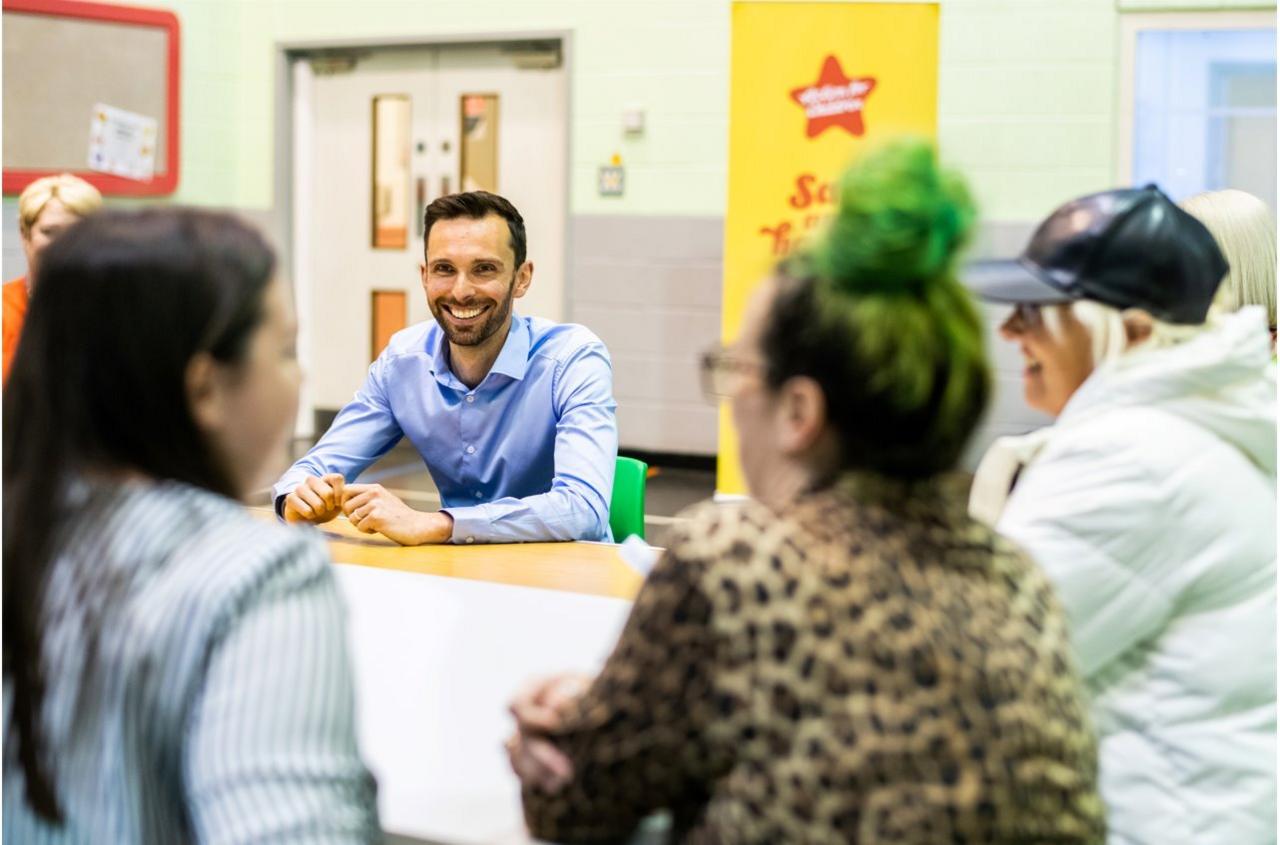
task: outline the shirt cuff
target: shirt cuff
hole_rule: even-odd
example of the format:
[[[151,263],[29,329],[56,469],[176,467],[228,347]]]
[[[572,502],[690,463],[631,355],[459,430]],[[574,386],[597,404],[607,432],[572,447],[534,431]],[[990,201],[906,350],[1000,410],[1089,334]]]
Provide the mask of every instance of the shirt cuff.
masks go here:
[[[492,523],[484,505],[453,508],[442,508],[441,512],[449,514],[453,520],[453,529],[450,542],[456,544],[468,544],[488,542],[492,535]]]
[[[283,521],[283,509],[284,499],[311,474],[295,468],[286,472],[272,488],[272,497],[274,512]]]

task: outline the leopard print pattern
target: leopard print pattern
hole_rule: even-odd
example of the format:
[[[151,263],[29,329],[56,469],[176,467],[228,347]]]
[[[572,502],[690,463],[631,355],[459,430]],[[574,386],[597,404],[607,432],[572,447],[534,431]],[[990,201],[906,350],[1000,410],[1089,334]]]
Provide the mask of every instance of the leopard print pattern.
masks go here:
[[[778,514],[754,503],[738,507],[706,505],[694,509],[643,587],[616,650],[555,741],[574,761],[575,780],[556,796],[525,790],[526,819],[534,836],[560,842],[624,840],[643,816],[662,807],[671,811],[678,840],[697,843],[1096,843],[1104,840],[1103,808],[1096,788],[1096,747],[1070,654],[1065,618],[1045,577],[1023,554],[966,515],[964,491],[954,484],[902,484],[851,477],[835,488],[808,496]]]

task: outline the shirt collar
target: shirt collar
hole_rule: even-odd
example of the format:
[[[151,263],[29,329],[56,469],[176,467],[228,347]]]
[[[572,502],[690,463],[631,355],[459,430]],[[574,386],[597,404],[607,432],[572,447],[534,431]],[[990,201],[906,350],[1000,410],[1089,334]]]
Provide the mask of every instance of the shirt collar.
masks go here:
[[[513,314],[509,333],[501,351],[489,373],[503,374],[515,380],[522,380],[527,368],[531,343],[528,319]]]
[[[490,370],[490,374],[497,373],[507,376],[515,380],[522,380],[527,369],[529,352],[531,343],[528,318],[513,314],[508,334],[500,353]],[[450,367],[448,352],[448,341],[443,331],[438,326],[431,341],[432,368],[438,382],[451,386],[462,387]]]
[[[437,381],[448,387],[458,387],[460,383],[453,374],[449,365],[447,350],[447,339],[442,328],[437,324],[433,331],[428,334],[428,341],[429,351],[432,357],[432,371]]]

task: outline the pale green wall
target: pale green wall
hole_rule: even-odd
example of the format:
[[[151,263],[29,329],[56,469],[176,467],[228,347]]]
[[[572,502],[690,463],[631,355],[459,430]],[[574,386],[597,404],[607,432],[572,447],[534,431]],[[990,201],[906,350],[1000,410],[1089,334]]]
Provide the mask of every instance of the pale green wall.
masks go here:
[[[1117,0],[1117,7],[1123,11],[1188,11],[1211,10],[1275,10],[1276,4],[1267,0]]]
[[[1032,0],[943,0],[940,53],[939,136],[945,157],[968,174],[986,218],[996,220],[1035,220],[1070,196],[1111,186],[1113,176],[1114,98],[1118,44],[1113,0],[1075,0],[1051,2]]]
[[[172,0],[156,4],[176,11],[182,23],[185,50],[182,124],[185,161],[177,201],[247,208],[272,206],[274,44],[312,40],[422,37],[426,40],[451,33],[569,30],[573,32],[572,129],[573,213],[723,214],[728,60],[728,3],[721,0],[469,0],[397,2],[323,2],[316,0]],[[620,152],[628,169],[628,196],[607,201],[595,195],[596,167]],[[640,140],[623,140],[620,114],[628,103],[640,104],[647,110],[647,132]]]
[[[719,215],[724,213],[729,33],[729,0],[368,0],[359,3],[318,0],[169,0],[183,24],[183,169],[177,201],[254,210],[272,207],[274,44],[317,39],[423,36],[525,30],[573,31],[572,129],[572,213]],[[1034,220],[1068,196],[1113,184],[1119,5],[1145,10],[1225,5],[1212,2],[1121,0],[942,0],[939,130],[945,156],[968,172],[988,220]],[[622,199],[603,199],[595,195],[595,170],[616,151],[628,166],[628,194]],[[624,139],[620,127],[622,108],[632,102],[647,109],[647,130],[640,140]],[[1230,3],[1233,8],[1274,8],[1274,3]]]

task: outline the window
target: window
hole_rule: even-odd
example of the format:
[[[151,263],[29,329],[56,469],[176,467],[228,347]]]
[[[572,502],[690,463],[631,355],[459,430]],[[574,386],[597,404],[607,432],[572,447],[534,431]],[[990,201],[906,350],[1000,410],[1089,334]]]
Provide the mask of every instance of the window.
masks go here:
[[[1121,138],[1122,178],[1131,184],[1157,183],[1176,200],[1207,190],[1237,188],[1255,194],[1276,209],[1276,58],[1274,17],[1232,14],[1127,16],[1122,106],[1127,110],[1129,133]]]

